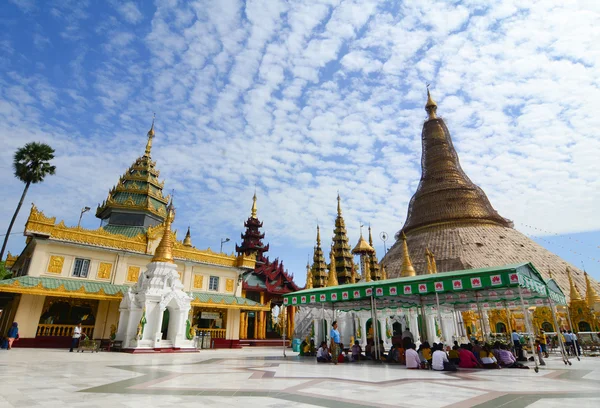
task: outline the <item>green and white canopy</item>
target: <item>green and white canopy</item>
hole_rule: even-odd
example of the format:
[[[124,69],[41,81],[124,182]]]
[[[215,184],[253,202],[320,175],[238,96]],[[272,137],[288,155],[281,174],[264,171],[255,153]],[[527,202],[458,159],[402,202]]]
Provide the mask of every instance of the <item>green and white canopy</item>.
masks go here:
[[[530,263],[523,263],[502,266],[449,272],[343,285],[332,287],[304,290],[283,295],[285,305],[308,307],[334,307],[339,310],[355,310],[371,308],[371,298],[375,299],[378,309],[391,308],[405,308],[436,305],[438,300],[441,305],[452,306],[459,310],[476,309],[480,307],[487,309],[521,306],[520,287],[524,306],[538,306],[549,305],[549,296],[555,304],[561,305],[566,304],[566,298],[554,280],[545,281],[535,267]]]

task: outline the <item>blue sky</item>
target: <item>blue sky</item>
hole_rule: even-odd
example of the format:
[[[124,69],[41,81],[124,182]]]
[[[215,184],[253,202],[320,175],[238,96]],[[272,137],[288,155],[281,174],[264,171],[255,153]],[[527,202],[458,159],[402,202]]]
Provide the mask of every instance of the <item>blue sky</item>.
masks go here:
[[[600,198],[600,140],[597,136],[600,60],[600,4],[592,1],[388,1],[366,0],[162,1],[10,0],[0,9],[0,159],[0,178],[6,197],[0,204],[0,230],[8,224],[23,186],[13,177],[10,165],[13,152],[28,141],[45,141],[56,149],[57,174],[31,189],[26,203],[34,202],[47,214],[75,225],[82,206],[96,207],[128,166],[143,152],[153,112],[157,118],[153,154],[167,190],[174,189],[178,211],[175,226],[183,232],[190,224],[195,247],[218,249],[220,237],[239,241],[255,187],[272,257],[280,257],[303,284],[307,256],[312,254],[316,222],[321,223],[325,248],[330,244],[336,207],[336,193],[340,192],[351,244],[357,242],[360,224],[372,224],[376,237],[383,230],[391,236],[400,229],[420,175],[420,134],[424,118],[425,84],[429,83],[452,135],[466,173],[485,190],[496,209],[519,229],[569,261],[600,279],[600,217],[596,208]],[[14,253],[23,248],[24,238],[14,234],[8,248]],[[82,225],[95,229],[100,222],[88,213]],[[13,231],[21,231],[28,212],[26,205]],[[376,240],[378,254],[384,253],[381,241]]]

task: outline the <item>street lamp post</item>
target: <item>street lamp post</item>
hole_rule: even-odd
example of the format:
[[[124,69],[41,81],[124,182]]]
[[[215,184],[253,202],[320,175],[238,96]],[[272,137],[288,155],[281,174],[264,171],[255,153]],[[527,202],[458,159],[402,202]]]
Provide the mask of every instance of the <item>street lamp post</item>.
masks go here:
[[[383,242],[384,246],[384,257],[387,252],[386,242],[388,239],[388,234],[385,232],[381,232],[380,234],[380,238]]]
[[[83,214],[89,211],[90,211],[91,208],[86,206],[81,211],[78,223],[78,227],[80,227],[81,222]]]
[[[224,252],[223,251],[223,244],[230,241],[230,239],[228,238],[224,238],[226,239],[221,239],[220,246],[220,253]]]

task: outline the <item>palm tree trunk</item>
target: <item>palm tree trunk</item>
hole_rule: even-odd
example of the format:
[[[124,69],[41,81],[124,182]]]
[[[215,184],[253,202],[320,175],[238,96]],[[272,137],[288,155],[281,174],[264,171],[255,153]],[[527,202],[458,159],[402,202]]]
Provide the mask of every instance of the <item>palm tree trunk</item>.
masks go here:
[[[0,261],[4,260],[4,254],[10,234],[19,212],[31,182],[27,182],[23,191],[21,198],[14,214],[9,225],[7,232],[5,236],[4,240],[0,254]]]

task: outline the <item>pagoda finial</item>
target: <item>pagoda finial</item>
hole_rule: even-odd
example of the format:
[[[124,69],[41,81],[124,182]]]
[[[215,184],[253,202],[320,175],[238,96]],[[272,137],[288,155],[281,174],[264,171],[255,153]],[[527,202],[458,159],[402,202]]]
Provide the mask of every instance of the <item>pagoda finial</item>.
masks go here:
[[[553,279],[553,277],[552,270],[550,269],[548,270],[549,278],[552,279]]]
[[[188,226],[187,232],[183,242],[183,245],[187,247],[192,247],[191,236],[190,227]]]
[[[150,157],[152,145],[152,139],[154,138],[155,134],[154,126],[155,118],[155,114],[153,114],[153,118],[151,128],[147,133],[148,139],[145,151],[145,156]]]
[[[174,260],[172,252],[173,247],[173,243],[171,231],[171,225],[174,219],[175,213],[172,199],[167,208],[167,216],[164,223],[165,224],[163,236],[158,246],[152,259],[152,262],[161,262],[174,263]]]
[[[327,287],[338,286],[338,283],[336,267],[336,263],[334,255],[333,247],[332,246],[330,253],[330,263],[328,279],[327,283]]]
[[[400,276],[403,277],[412,276],[416,276],[416,273],[411,261],[407,244],[407,240],[406,236],[403,231],[401,237],[402,241],[403,251],[403,257],[401,271]]]
[[[425,106],[425,110],[426,110],[429,116],[428,118],[429,120],[437,118],[436,114],[437,108],[437,104],[432,98],[429,89],[430,84],[427,84],[427,101]]]
[[[386,265],[381,264],[381,280],[387,280],[387,272],[385,266]]]
[[[318,246],[322,245],[321,244],[320,229],[320,228],[318,224],[317,225],[317,234],[316,241]]]
[[[373,245],[373,240],[372,235],[371,226],[370,223],[368,228],[369,234],[369,245],[374,248]]]
[[[251,211],[251,218],[257,219],[257,201],[256,192],[255,190],[253,197],[253,203]]]
[[[306,280],[306,284],[305,289],[312,289],[313,287],[313,282],[311,270],[309,261],[307,258],[307,262],[306,269],[307,273]]]
[[[337,210],[338,216],[340,216],[342,215],[341,206],[341,200],[339,192],[338,191],[337,200],[338,204],[337,205]]]
[[[575,301],[579,301],[583,300],[574,282],[573,281],[570,268],[569,269],[568,265],[566,269],[568,277],[570,286],[570,300],[572,303],[575,299]]]
[[[434,255],[427,247],[425,253],[426,254],[427,262],[427,273],[429,274],[433,274],[437,273],[437,268]]]
[[[586,282],[586,300],[588,305],[590,309],[595,310],[600,306],[600,296],[593,287],[588,275],[584,270],[584,274]]]

